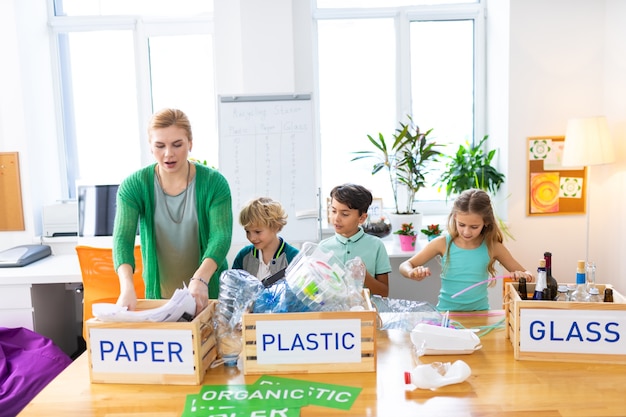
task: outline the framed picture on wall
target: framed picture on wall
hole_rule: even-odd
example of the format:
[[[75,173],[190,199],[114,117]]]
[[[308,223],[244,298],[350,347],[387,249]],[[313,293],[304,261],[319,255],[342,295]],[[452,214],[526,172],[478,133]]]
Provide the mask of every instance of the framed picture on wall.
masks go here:
[[[527,212],[528,216],[575,214],[584,214],[586,209],[586,167],[563,167],[562,162],[563,148],[565,140],[564,136],[541,136],[539,137],[529,137],[527,144],[528,174]]]

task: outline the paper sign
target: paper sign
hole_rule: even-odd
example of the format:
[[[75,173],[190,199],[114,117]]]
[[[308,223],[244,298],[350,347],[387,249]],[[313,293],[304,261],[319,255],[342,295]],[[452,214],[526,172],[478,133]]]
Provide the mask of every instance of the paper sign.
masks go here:
[[[262,365],[273,364],[335,363],[356,363],[361,362],[361,321],[357,319],[342,319],[340,320],[305,320],[257,321],[256,325],[257,353],[257,363]]]
[[[92,367],[94,372],[121,373],[193,375],[195,371],[194,366],[194,356],[192,346],[192,330],[128,329],[91,328],[89,331]]]
[[[622,355],[626,350],[626,311],[620,310],[526,309],[521,308],[520,313],[520,351],[527,352],[581,353],[590,354],[615,354]]]
[[[274,408],[278,409],[287,408],[298,408],[308,405],[308,391],[303,387],[298,386],[294,387],[265,386],[261,387],[256,385],[207,385],[202,387],[198,398],[203,402],[215,407],[232,407],[250,409],[265,409]]]
[[[308,393],[308,401],[309,405],[313,405],[344,410],[349,410],[360,393],[363,388],[345,386],[300,380],[267,375],[262,375],[255,384],[260,386],[269,385],[294,387],[299,386],[304,388]]]
[[[259,408],[245,408],[241,406],[215,406],[208,402],[202,400],[199,395],[188,395],[186,399],[185,407],[181,417],[300,417],[300,408],[292,408],[263,406]]]

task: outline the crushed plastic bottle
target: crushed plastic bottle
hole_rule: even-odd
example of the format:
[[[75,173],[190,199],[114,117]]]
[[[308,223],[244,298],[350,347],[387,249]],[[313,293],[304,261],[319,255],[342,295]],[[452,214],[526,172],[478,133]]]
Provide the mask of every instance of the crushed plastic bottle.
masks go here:
[[[429,364],[419,365],[409,372],[405,372],[405,384],[411,384],[421,389],[429,389],[433,390],[443,386],[464,382],[471,374],[471,369],[467,363],[461,360],[458,360],[453,363],[449,363],[436,362]]]
[[[241,320],[243,313],[251,309],[252,305],[264,288],[263,284],[254,276],[243,270],[230,269],[223,272],[220,277],[220,291],[214,320],[217,336],[217,342],[218,354],[226,366],[236,366],[238,357],[242,349]]]

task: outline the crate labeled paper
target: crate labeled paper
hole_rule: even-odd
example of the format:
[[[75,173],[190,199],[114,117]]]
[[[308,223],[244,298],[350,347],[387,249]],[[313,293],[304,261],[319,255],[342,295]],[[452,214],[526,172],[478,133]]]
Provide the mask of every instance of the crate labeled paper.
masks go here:
[[[89,357],[91,382],[100,383],[199,385],[204,378],[205,373],[217,356],[216,341],[212,319],[215,308],[216,300],[209,300],[209,306],[190,322],[103,322],[93,318],[86,322],[87,330],[87,348]],[[138,300],[137,310],[157,308],[168,300]]]
[[[244,374],[324,373],[355,372],[376,372],[376,343],[377,315],[369,296],[369,291],[365,290],[366,309],[361,311],[313,312],[279,313],[270,314],[260,313],[247,313],[243,315],[243,337],[244,347],[243,356]]]
[[[522,300],[518,292],[518,282],[505,284],[506,335],[513,345],[515,359],[524,360],[607,363],[626,364],[626,298],[613,288],[614,303],[596,302],[582,302]],[[534,290],[534,284],[528,283],[527,288],[530,299]],[[600,294],[604,292],[606,285],[597,283]]]

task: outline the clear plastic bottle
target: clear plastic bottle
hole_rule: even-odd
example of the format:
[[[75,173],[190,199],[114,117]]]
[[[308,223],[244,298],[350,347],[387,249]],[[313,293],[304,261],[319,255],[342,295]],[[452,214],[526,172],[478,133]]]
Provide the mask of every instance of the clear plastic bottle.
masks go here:
[[[572,299],[572,295],[576,289],[576,284],[569,284],[567,285],[568,291],[567,297],[568,301],[571,301]]]
[[[599,289],[594,286],[589,288],[588,293],[587,301],[590,302],[603,302],[603,299],[599,292]]]
[[[587,295],[586,282],[585,265],[585,261],[581,260],[577,260],[576,277],[576,288],[570,297],[570,301],[577,302],[586,302],[588,294]]]
[[[567,301],[569,300],[568,295],[568,289],[567,285],[559,285],[558,288],[558,294],[556,298],[556,301]]]

